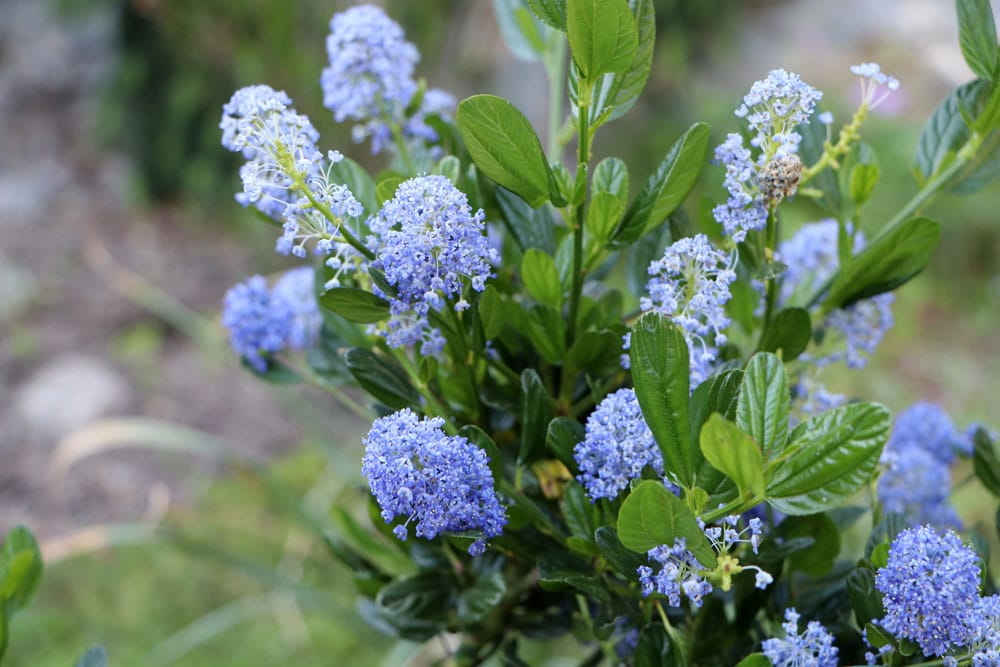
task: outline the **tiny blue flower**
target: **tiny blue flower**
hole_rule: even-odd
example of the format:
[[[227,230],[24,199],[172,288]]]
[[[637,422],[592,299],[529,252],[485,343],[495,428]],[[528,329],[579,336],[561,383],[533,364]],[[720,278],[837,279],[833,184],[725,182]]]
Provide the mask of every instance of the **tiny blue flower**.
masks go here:
[[[505,511],[495,490],[487,455],[480,449],[461,436],[449,436],[442,430],[443,418],[420,418],[408,408],[375,420],[363,442],[365,447],[361,471],[368,480],[370,489],[380,507],[383,519],[389,524],[401,516],[405,521],[392,530],[400,540],[406,540],[408,523],[415,522],[416,536],[432,539],[445,532],[481,531],[486,539],[500,535],[506,523]],[[482,555],[486,546],[484,539],[478,539],[468,548],[471,555]]]
[[[291,309],[286,301],[273,299],[264,277],[256,275],[229,289],[225,296],[221,323],[230,331],[230,343],[234,351],[260,372],[267,371],[267,356],[281,351],[287,347],[293,319]]]
[[[782,626],[786,634],[785,639],[769,638],[762,643],[763,652],[775,667],[838,667],[838,649],[833,644],[833,637],[819,621],[810,621],[807,625],[805,632],[800,634],[798,624],[800,616],[794,608],[787,608],[784,615],[785,621]]]
[[[891,544],[887,564],[876,573],[876,587],[882,594],[886,615],[879,623],[896,637],[916,642],[926,656],[943,656],[953,648],[965,646],[973,639],[980,575],[979,557],[973,550],[963,544],[957,534],[951,531],[940,534],[927,525],[902,531]]]
[[[875,63],[863,63],[859,65],[851,66],[850,71],[860,78],[862,94],[862,105],[872,108],[879,106],[891,93],[899,89],[900,83],[896,78],[883,73],[879,65]],[[881,95],[877,94],[882,91]]]
[[[588,418],[586,425],[585,438],[574,447],[574,457],[579,466],[578,480],[585,489],[592,501],[602,498],[615,499],[628,485],[631,480],[639,478],[644,467],[648,465],[659,474],[663,475],[663,462],[662,455],[643,416],[633,389],[623,388],[605,397]]]
[[[293,269],[285,273],[274,286],[272,292],[272,300],[286,303],[291,317],[288,337],[288,346],[295,349],[306,349],[312,347],[316,341],[322,324],[322,317],[319,311],[315,294],[315,272],[312,266]]]

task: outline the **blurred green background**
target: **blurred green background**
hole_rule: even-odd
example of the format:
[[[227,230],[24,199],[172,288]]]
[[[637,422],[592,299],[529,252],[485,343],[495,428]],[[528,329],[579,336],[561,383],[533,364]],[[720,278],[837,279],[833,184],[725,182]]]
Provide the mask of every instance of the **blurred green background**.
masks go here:
[[[8,102],[7,134],[19,130],[23,108],[61,122],[66,96],[84,105],[76,125],[58,135],[71,138],[72,168],[85,235],[77,238],[66,208],[36,213],[78,244],[65,249],[43,238],[53,254],[20,263],[36,286],[32,299],[0,322],[3,394],[15,404],[48,356],[78,347],[107,361],[133,393],[101,414],[140,414],[185,423],[221,437],[256,463],[192,463],[188,455],[101,453],[69,470],[88,472],[110,460],[138,465],[144,474],[122,471],[152,486],[161,473],[176,485],[158,537],[134,528],[140,512],[117,516],[113,491],[95,506],[84,485],[58,503],[44,484],[0,487],[0,499],[38,494],[26,507],[0,512],[0,524],[27,520],[58,559],[50,563],[33,605],[13,622],[8,664],[18,667],[68,666],[92,642],[107,645],[113,665],[384,664],[426,664],[428,653],[386,639],[362,623],[354,607],[355,584],[297,516],[288,497],[310,499],[323,519],[330,502],[364,513],[358,468],[363,422],[343,417],[326,397],[297,387],[268,387],[240,412],[241,387],[254,383],[230,357],[214,320],[223,290],[244,275],[283,266],[271,251],[273,235],[233,202],[238,161],[219,146],[219,110],[235,88],[262,81],[288,92],[321,132],[324,147],[337,147],[375,169],[385,165],[349,143],[349,128],[337,127],[322,106],[318,80],[324,61],[328,17],[349,3],[269,0],[62,0],[43,19],[69,33],[99,17],[109,63],[92,85],[74,92],[65,86],[42,90],[32,102]],[[845,3],[841,22],[824,22],[814,1],[658,0],[658,46],[650,83],[636,108],[600,135],[594,153],[622,155],[630,166],[634,190],[680,132],[697,119],[711,122],[715,144],[737,125],[731,111],[750,83],[771,68],[784,65],[825,90],[829,107],[841,119],[851,112],[849,64],[884,57],[883,67],[903,80],[905,104],[871,120],[865,134],[879,155],[883,181],[862,222],[870,232],[916,191],[908,168],[920,124],[956,80],[918,60],[908,33],[859,32],[865,3]],[[996,426],[1000,350],[996,341],[1000,287],[1000,191],[993,185],[972,197],[943,196],[926,212],[944,223],[943,239],[928,273],[901,290],[894,310],[897,322],[867,370],[826,375],[830,389],[882,401],[896,411],[919,399],[941,401],[961,427],[976,419]],[[495,90],[524,106],[532,118],[544,119],[544,82],[539,65],[516,62],[505,53],[487,2],[395,0],[384,5],[423,54],[418,74],[459,96]],[[80,277],[106,291],[96,307],[76,314],[71,287]],[[963,492],[958,497],[963,518],[992,525],[991,506]],[[44,466],[60,437],[25,436],[43,452],[32,460]],[[722,170],[709,168],[700,192],[720,198]],[[198,412],[192,406],[226,392],[235,402]],[[26,240],[0,245],[0,253],[17,260]],[[105,523],[130,527],[89,536],[86,527]],[[810,220],[819,213],[800,200],[793,217]],[[0,49],[0,70],[25,65]],[[87,209],[94,191],[110,192],[110,201]],[[943,62],[958,53],[957,43],[944,41]],[[271,430],[253,427],[256,408]],[[19,155],[36,155],[33,145],[18,145]],[[91,173],[111,173],[111,187]]]

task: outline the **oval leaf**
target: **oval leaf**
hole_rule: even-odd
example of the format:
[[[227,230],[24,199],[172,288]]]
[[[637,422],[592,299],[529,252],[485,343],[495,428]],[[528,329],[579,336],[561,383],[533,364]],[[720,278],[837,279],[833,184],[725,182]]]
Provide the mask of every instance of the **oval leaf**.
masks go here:
[[[807,310],[799,308],[786,308],[775,313],[759,344],[759,351],[776,353],[780,351],[782,360],[787,362],[796,359],[805,351],[812,337],[811,319]]]
[[[997,65],[998,43],[994,19],[989,0],[956,0],[956,6],[959,28],[959,42],[962,53],[971,70],[981,79],[992,80],[995,74]]]
[[[701,451],[710,464],[734,481],[743,499],[751,495],[755,498],[764,498],[764,458],[758,445],[736,425],[717,413],[712,415],[702,428],[700,441]]]
[[[788,418],[790,399],[784,365],[775,355],[768,353],[759,353],[752,358],[745,371],[736,410],[736,424],[754,440],[761,448],[766,460],[771,460],[783,451],[787,442],[788,432]]]
[[[567,26],[568,38],[573,59],[584,78],[593,80],[601,74],[622,71],[631,64],[638,47],[638,31],[627,0],[567,0]]]
[[[562,287],[555,261],[551,256],[536,248],[529,248],[523,255],[521,267],[521,277],[526,291],[536,300],[557,309],[561,307],[562,299]]]
[[[553,419],[553,410],[550,398],[540,378],[534,369],[526,369],[521,374],[522,404],[521,445],[517,463],[524,464],[530,463],[535,460],[544,452],[546,436],[549,422]]]
[[[376,399],[392,410],[398,410],[406,407],[419,405],[420,398],[404,371],[397,366],[363,348],[352,348],[345,353],[344,358],[348,368],[360,386]]]
[[[617,531],[622,544],[627,548],[638,553],[644,553],[659,545],[673,545],[676,538],[684,538],[687,546],[701,564],[708,568],[714,568],[716,563],[715,553],[698,524],[694,515],[679,498],[668,491],[660,481],[646,480],[637,485],[623,503],[618,516]]]
[[[322,306],[352,322],[365,323],[376,323],[390,316],[390,306],[389,302],[367,291],[361,289],[345,287],[337,287],[326,291],[319,296],[319,301]]]

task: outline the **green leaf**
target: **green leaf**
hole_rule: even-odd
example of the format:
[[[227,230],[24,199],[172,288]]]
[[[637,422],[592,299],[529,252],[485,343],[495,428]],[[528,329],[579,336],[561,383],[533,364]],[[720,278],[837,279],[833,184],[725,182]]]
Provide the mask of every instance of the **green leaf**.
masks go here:
[[[526,334],[534,347],[549,364],[561,364],[566,354],[565,345],[565,320],[560,311],[548,306],[540,304],[531,308],[528,313]]]
[[[96,645],[89,648],[76,662],[74,667],[107,667],[108,663],[108,656],[105,648],[101,645]]]
[[[521,421],[521,446],[518,457],[518,464],[528,464],[539,458],[545,449],[545,442],[548,425],[553,417],[553,409],[551,400],[540,378],[535,370],[530,368],[524,370],[521,375],[522,400]]]
[[[563,514],[571,534],[590,543],[594,542],[594,535],[599,519],[599,514],[596,506],[590,501],[581,485],[572,479],[566,486],[562,501]]]
[[[736,667],[773,667],[772,662],[762,653],[751,653],[738,663]]]
[[[522,251],[535,247],[551,255],[555,252],[556,248],[553,219],[548,207],[533,208],[519,196],[508,190],[498,187],[496,191],[497,202],[503,214],[503,220]]]
[[[901,225],[892,232],[875,240],[854,257],[846,267],[839,271],[824,302],[824,306],[830,309],[846,307],[860,300],[893,290],[920,273],[928,263],[937,245],[940,235],[940,225],[934,221],[923,217],[912,219]]]
[[[715,568],[716,556],[695,517],[681,499],[669,492],[661,481],[645,480],[636,486],[622,504],[618,518],[617,529],[619,538],[625,547],[637,553],[644,553],[656,546],[664,544],[673,546],[675,538],[684,537],[688,548],[705,568]]]
[[[393,198],[398,187],[405,179],[397,176],[391,176],[379,182],[376,187],[376,197],[377,201],[380,206]]]
[[[475,95],[460,102],[457,112],[457,125],[469,152],[480,171],[498,184],[519,195],[533,207],[537,207],[549,200],[555,186],[554,179],[538,138],[527,118],[510,102],[499,97],[488,95]]]
[[[459,429],[458,435],[467,439],[485,452],[489,460],[489,468],[496,485],[503,479],[503,458],[500,450],[492,439],[482,430],[476,426],[472,425],[465,425]]]
[[[591,198],[587,211],[585,224],[587,232],[591,235],[603,246],[608,243],[625,209],[625,204],[613,194],[608,192],[596,192]]]
[[[642,315],[633,327],[630,348],[630,364],[636,394],[641,410],[663,456],[665,469],[671,473],[681,485],[690,489],[701,457],[700,450],[692,444],[689,425],[689,352],[683,333],[668,317],[654,311]]]
[[[577,443],[581,442],[585,436],[584,426],[577,420],[566,417],[557,417],[548,423],[546,435],[546,449],[568,468],[574,475],[578,468],[573,452]]]
[[[849,185],[849,190],[851,198],[856,206],[860,206],[868,201],[878,182],[880,175],[880,170],[877,164],[857,164],[851,169]]]
[[[955,0],[959,27],[959,41],[962,53],[971,70],[980,78],[988,81],[992,80],[996,72],[998,57],[998,43],[994,19],[989,0]]]
[[[557,309],[561,308],[562,298],[562,288],[555,262],[551,256],[536,248],[529,248],[523,255],[521,267],[521,278],[525,288],[529,295],[536,300]]]
[[[506,583],[502,572],[489,572],[478,578],[472,587],[462,590],[458,597],[456,608],[456,614],[460,622],[470,625],[475,625],[481,622],[486,616],[494,611],[506,592]]]
[[[635,577],[637,568],[645,563],[644,559],[624,547],[619,539],[616,529],[610,526],[601,526],[595,531],[594,538],[601,555],[615,571],[631,579]]]
[[[870,567],[862,565],[856,568],[847,576],[847,587],[851,605],[856,617],[859,626],[865,626],[873,620],[882,618],[884,614],[881,595],[875,586],[875,574]]]
[[[616,120],[630,110],[646,85],[652,66],[654,55],[656,20],[653,0],[632,0],[632,10],[637,28],[638,44],[633,60],[625,70],[620,73],[606,75],[594,90],[595,106],[601,110],[601,115],[610,104],[611,110],[609,120]]]
[[[973,462],[975,474],[986,489],[995,496],[1000,497],[1000,454],[997,450],[997,443],[991,439],[987,431],[980,426],[973,434],[974,449],[973,454]]]
[[[743,498],[753,497],[761,500],[764,496],[764,460],[760,447],[736,425],[716,413],[711,416],[702,428],[700,439],[701,451],[712,466],[725,474],[734,481]]]
[[[990,92],[989,82],[978,80],[960,86],[941,102],[924,125],[918,138],[915,157],[915,166],[921,181],[921,185],[950,164],[955,158],[959,149],[968,141],[970,134],[965,117],[974,117],[983,106]]]
[[[453,593],[450,582],[444,579],[441,574],[435,571],[428,571],[409,577],[396,580],[381,589],[375,599],[375,607],[380,617],[394,629],[401,638],[421,642],[429,639],[440,632],[446,627],[447,611],[454,606]]]
[[[41,578],[43,567],[40,549],[34,536],[29,529],[23,526],[15,526],[6,534],[0,554],[0,606],[6,615],[27,605]]]
[[[389,302],[365,290],[347,287],[336,287],[322,293],[319,297],[319,301],[322,306],[340,315],[351,322],[366,323],[372,323],[381,321],[390,315]]]
[[[792,440],[783,457],[776,462],[768,480],[767,493],[770,504],[780,511],[793,515],[813,514],[835,508],[870,480],[888,436],[891,424],[890,412],[882,406],[874,403],[856,403],[830,410],[812,418],[795,429]]]
[[[550,591],[557,590],[575,589],[584,593],[589,598],[598,602],[607,603],[610,598],[602,578],[593,572],[570,570],[552,570],[542,567],[539,574],[539,584],[542,589]]]
[[[730,420],[735,419],[738,396],[744,372],[738,369],[732,369],[712,376],[700,384],[691,395],[689,416],[691,428],[690,438],[693,443],[699,441],[702,428],[712,414],[717,413]],[[733,489],[733,484],[720,471],[703,461],[697,470],[696,485],[711,495],[725,492],[729,489]]]
[[[521,60],[530,61],[536,61],[544,52],[549,30],[532,16],[524,0],[493,0],[494,13],[504,41],[510,51]]]
[[[487,285],[479,297],[478,306],[478,314],[483,327],[483,333],[486,340],[495,339],[501,332],[506,322],[504,315],[504,305],[499,294],[493,285]]]
[[[630,205],[613,236],[613,240],[620,245],[627,245],[658,225],[677,209],[694,186],[703,168],[707,156],[709,141],[709,129],[705,123],[696,123],[672,146],[664,160],[649,178],[643,188]]]
[[[807,537],[812,539],[812,543],[808,548],[800,550],[789,556],[789,564],[792,569],[800,571],[812,577],[821,577],[829,573],[840,550],[841,545],[840,532],[837,526],[827,514],[821,513],[812,515],[787,517],[776,528],[776,535],[786,542],[798,538]]]
[[[452,155],[446,155],[438,161],[434,168],[433,173],[437,175],[442,175],[449,179],[453,184],[458,185],[461,178],[461,161],[456,157]]]
[[[566,0],[527,0],[530,7],[533,13],[546,24],[562,32],[566,32],[567,29],[566,18],[567,13]]]
[[[360,386],[376,399],[392,410],[398,410],[405,407],[420,406],[420,396],[403,370],[394,364],[364,348],[352,348],[345,353],[344,358],[348,368]]]
[[[362,205],[367,213],[372,214],[376,213],[380,207],[376,194],[376,185],[365,168],[349,158],[343,156],[341,160],[330,165],[330,182],[346,185],[354,196]]]
[[[414,569],[414,565],[406,555],[396,549],[387,548],[387,544],[384,538],[361,526],[357,519],[342,506],[335,505],[330,510],[331,518],[337,529],[338,535],[343,537],[346,542],[358,554],[369,561],[383,572],[396,576],[412,573]]]
[[[638,31],[627,0],[567,0],[567,31],[572,57],[584,78],[592,80],[605,73],[622,71],[631,64],[638,47]]]
[[[757,353],[747,365],[740,391],[736,414],[736,423],[745,432],[762,448],[765,460],[770,461],[783,452],[787,442],[790,397],[783,363],[773,353]]]
[[[781,359],[787,362],[792,361],[799,357],[808,346],[812,336],[811,320],[807,310],[799,308],[786,308],[775,313],[760,342],[758,352],[781,352]]]
[[[592,192],[597,193],[608,193],[620,200],[623,204],[627,202],[629,180],[627,166],[620,158],[609,157],[600,161],[594,169],[592,181]]]

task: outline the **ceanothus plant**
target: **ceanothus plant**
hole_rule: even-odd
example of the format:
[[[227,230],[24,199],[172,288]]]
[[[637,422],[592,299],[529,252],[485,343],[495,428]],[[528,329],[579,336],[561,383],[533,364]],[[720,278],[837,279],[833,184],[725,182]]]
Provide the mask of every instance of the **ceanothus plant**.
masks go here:
[[[918,192],[888,221],[865,215],[881,171],[862,133],[866,116],[900,85],[872,62],[850,67],[862,90],[860,106],[840,129],[822,105],[825,96],[799,74],[777,68],[749,87],[713,152],[708,126],[698,122],[677,139],[657,168],[636,186],[623,159],[593,156],[594,134],[632,107],[653,66],[653,0],[497,0],[494,4],[504,38],[519,56],[543,63],[553,91],[546,149],[526,117],[506,99],[483,94],[459,102],[415,78],[420,54],[384,10],[364,4],[333,16],[321,84],[325,106],[389,164],[374,178],[339,150],[321,149],[319,133],[285,93],[260,84],[237,91],[222,112],[223,145],[245,158],[239,204],[255,207],[279,226],[276,250],[304,263],[275,282],[256,275],[227,293],[223,316],[235,352],[262,378],[311,381],[373,420],[360,470],[368,484],[371,527],[340,511],[337,537],[324,540],[357,577],[361,611],[377,630],[411,641],[442,640],[441,665],[520,664],[528,643],[571,635],[579,644],[559,643],[583,664],[793,666],[852,664],[1000,665],[1000,607],[977,532],[941,532],[967,529],[949,502],[952,462],[971,457],[976,476],[990,493],[1000,497],[1000,453],[986,427],[959,432],[939,407],[920,403],[893,420],[885,407],[827,392],[820,374],[829,366],[863,367],[893,323],[892,293],[923,270],[939,239],[940,225],[918,213],[939,191],[975,191],[996,174],[1000,123],[1000,53],[987,0],[957,0],[962,51],[978,79],[953,91],[936,109],[919,137],[914,166]],[[705,168],[725,189],[694,223],[682,206]],[[867,514],[873,527],[863,552],[840,538]],[[783,215],[791,198],[818,221],[789,229]],[[371,408],[358,406],[339,387],[355,383],[371,397]]]

